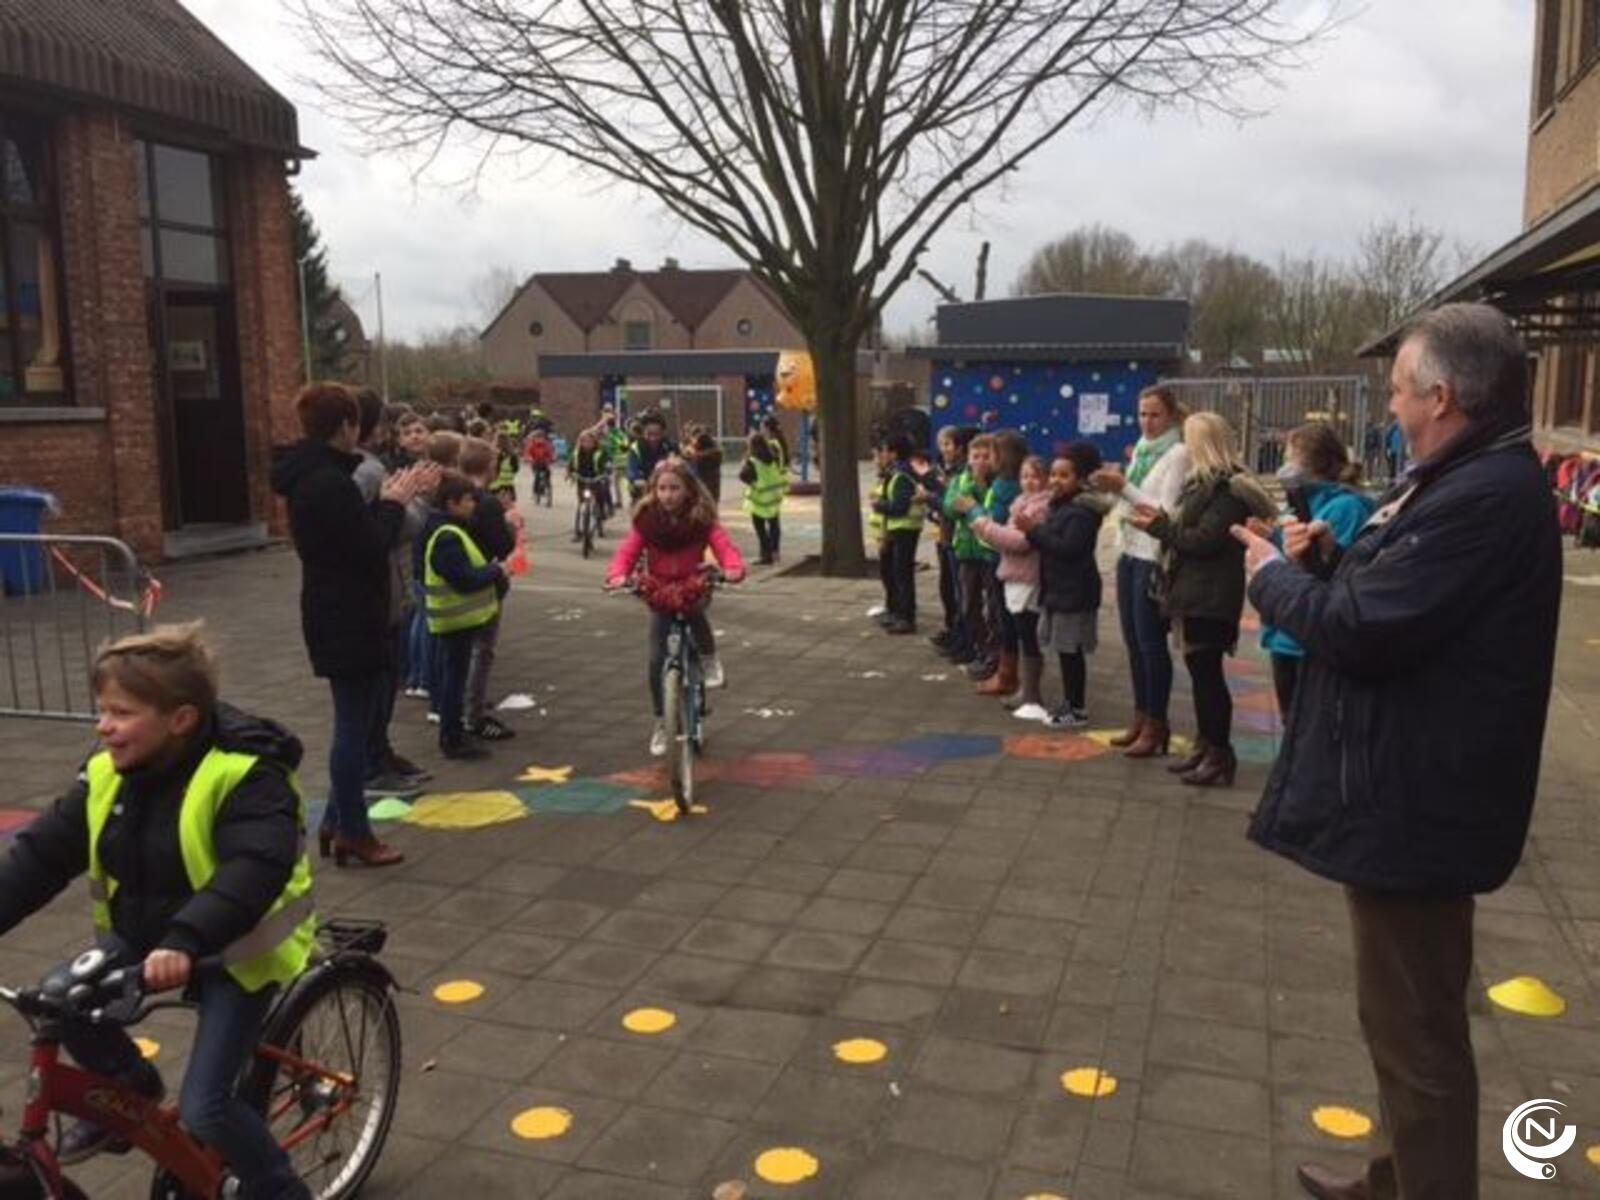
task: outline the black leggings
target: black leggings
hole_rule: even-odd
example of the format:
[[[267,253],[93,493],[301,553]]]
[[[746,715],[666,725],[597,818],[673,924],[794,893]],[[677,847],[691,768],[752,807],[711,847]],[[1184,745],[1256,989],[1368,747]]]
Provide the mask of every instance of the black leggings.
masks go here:
[[[1233,706],[1223,667],[1224,649],[1192,649],[1185,654],[1185,663],[1191,678],[1194,705],[1199,735],[1207,745],[1221,750],[1230,746]]]
[[[759,544],[760,554],[763,559],[776,559],[779,553],[781,531],[778,516],[767,518],[753,515],[752,520]]]
[[[1291,708],[1301,663],[1301,657],[1274,653],[1270,656],[1274,685],[1279,708],[1281,722],[1286,725]]]
[[[1012,615],[1016,628],[1021,655],[1026,658],[1041,658],[1042,654],[1038,638],[1038,630],[1040,619],[1040,612],[1033,610],[1026,610]]]
[[[1085,655],[1080,651],[1071,653],[1060,652],[1059,659],[1066,703],[1074,710],[1083,710],[1086,706],[1087,665]]]

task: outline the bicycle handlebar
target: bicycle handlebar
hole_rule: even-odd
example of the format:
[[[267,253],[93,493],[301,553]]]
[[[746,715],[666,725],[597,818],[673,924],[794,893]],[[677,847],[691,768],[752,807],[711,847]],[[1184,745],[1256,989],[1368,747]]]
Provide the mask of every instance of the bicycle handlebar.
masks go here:
[[[188,1006],[183,999],[151,1001],[144,985],[144,961],[118,967],[105,949],[97,947],[84,952],[65,967],[52,972],[35,988],[21,990],[0,987],[0,999],[26,1018],[62,1018],[129,1026],[137,1024],[159,1009]],[[223,969],[225,964],[219,955],[193,960],[190,979]]]

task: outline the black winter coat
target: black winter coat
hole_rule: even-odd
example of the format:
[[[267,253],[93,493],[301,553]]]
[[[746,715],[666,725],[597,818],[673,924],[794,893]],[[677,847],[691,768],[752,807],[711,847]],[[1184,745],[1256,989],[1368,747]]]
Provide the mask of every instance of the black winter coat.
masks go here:
[[[1251,585],[1251,598],[1265,620],[1293,635],[1307,649],[1283,743],[1248,836],[1327,878],[1362,888],[1437,894],[1483,893],[1501,886],[1518,862],[1530,822],[1551,685],[1562,576],[1562,556],[1552,499],[1524,430],[1496,443],[1439,455],[1402,484],[1343,555],[1326,582],[1288,563],[1265,567]]]
[[[1269,520],[1277,514],[1272,500],[1246,472],[1192,477],[1182,491],[1176,516],[1163,514],[1148,531],[1161,542],[1164,550],[1159,601],[1165,616],[1177,618],[1199,618],[1238,623],[1245,599],[1244,547],[1231,533],[1231,528],[1254,516]]]
[[[1103,514],[1080,496],[1065,500],[1053,499],[1044,521],[1027,532],[1028,541],[1039,553],[1040,581],[1040,607],[1046,611],[1072,613],[1096,610],[1101,606],[1102,585],[1095,554]]]
[[[383,499],[368,507],[350,475],[362,459],[322,443],[305,442],[282,452],[272,471],[272,489],[287,499],[291,532],[302,567],[301,610],[303,634],[314,673],[321,677],[364,676],[389,666],[390,550],[396,543],[406,511],[402,505]]]
[[[302,851],[304,837],[297,798],[288,779],[302,757],[301,742],[275,723],[220,704],[213,722],[178,763],[166,768],[125,772],[117,802],[100,838],[99,854],[118,886],[111,902],[112,928],[142,956],[161,945],[201,957],[215,954],[253,928],[281,894]],[[18,834],[9,854],[0,863],[0,935],[42,907],[88,868],[87,780],[82,773],[71,787]],[[178,839],[178,817],[186,787],[204,754],[212,747],[255,754],[261,758],[224,803],[214,830],[219,869],[205,889],[195,893],[187,879]]]

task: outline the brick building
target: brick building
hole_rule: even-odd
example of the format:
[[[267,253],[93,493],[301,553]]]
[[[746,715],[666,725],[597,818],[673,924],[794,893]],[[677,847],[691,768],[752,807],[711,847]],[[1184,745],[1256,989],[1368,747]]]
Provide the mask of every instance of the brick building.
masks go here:
[[[1534,416],[1539,440],[1555,448],[1600,450],[1600,155],[1600,0],[1537,0],[1523,222],[1524,230],[1431,298],[1425,308],[1452,301],[1479,300],[1492,303],[1513,317],[1535,355]],[[1393,352],[1393,332],[1362,352],[1375,355]]]
[[[299,335],[287,178],[310,153],[299,146],[295,109],[174,0],[8,0],[0,9],[0,266],[0,482],[32,484],[57,494],[64,509],[49,529],[120,536],[144,559],[263,539],[273,510],[267,479],[271,444],[297,436],[289,400],[300,381]]]

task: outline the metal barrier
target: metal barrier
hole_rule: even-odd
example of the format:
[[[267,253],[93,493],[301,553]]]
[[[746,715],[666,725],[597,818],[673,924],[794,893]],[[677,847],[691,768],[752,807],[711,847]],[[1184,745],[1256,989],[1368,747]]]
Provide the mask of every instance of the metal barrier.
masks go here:
[[[159,584],[142,569],[128,545],[114,538],[89,536],[0,534],[0,562],[5,568],[4,598],[0,602],[0,715],[67,720],[94,720],[96,708],[89,675],[100,643],[144,630],[159,593]]]
[[[1371,412],[1368,378],[1364,376],[1321,376],[1317,377],[1231,377],[1196,379],[1182,378],[1162,380],[1191,411],[1215,411],[1224,416],[1236,431],[1245,462],[1260,474],[1270,474],[1282,466],[1286,437],[1294,428],[1311,420],[1325,420],[1341,434],[1354,460],[1361,462],[1368,477],[1379,481],[1389,476],[1389,465],[1382,448],[1387,414]]]

